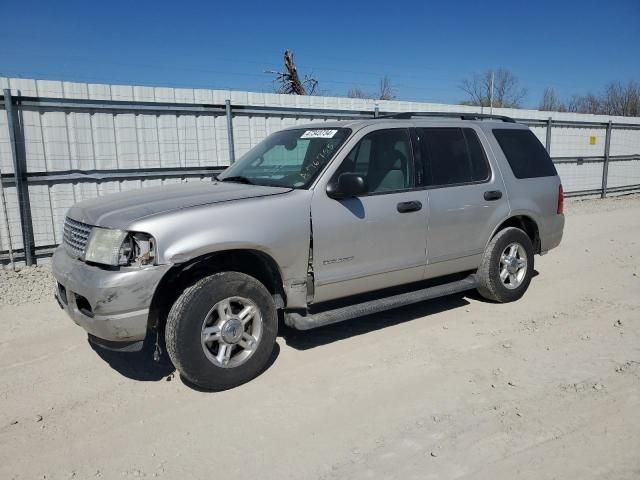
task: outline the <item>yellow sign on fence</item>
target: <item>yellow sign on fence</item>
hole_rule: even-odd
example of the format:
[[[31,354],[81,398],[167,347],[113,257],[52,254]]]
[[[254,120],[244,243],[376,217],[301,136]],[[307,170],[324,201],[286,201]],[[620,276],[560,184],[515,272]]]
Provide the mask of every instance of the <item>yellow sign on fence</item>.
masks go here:
[[[589,144],[592,145],[596,145],[596,136],[590,136],[589,139]]]

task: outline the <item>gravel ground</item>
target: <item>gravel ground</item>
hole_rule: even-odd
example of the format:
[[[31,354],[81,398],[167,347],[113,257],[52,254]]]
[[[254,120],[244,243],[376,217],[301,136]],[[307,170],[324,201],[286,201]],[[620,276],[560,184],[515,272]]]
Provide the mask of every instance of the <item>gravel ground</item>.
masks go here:
[[[561,247],[535,260],[537,273],[521,301],[502,305],[482,301],[473,293],[451,296],[307,332],[281,331],[270,367],[258,378],[239,388],[219,393],[199,392],[182,383],[169,364],[154,364],[141,354],[119,354],[91,349],[82,330],[70,321],[47,294],[40,304],[0,306],[0,479],[132,478],[331,479],[575,479],[640,479],[640,196],[602,201],[568,201],[565,235]]]
[[[51,272],[50,265],[45,264],[32,267],[17,267],[16,271],[12,271],[9,267],[0,268],[0,306],[31,304],[51,301],[55,285]]]
[[[605,199],[595,198],[570,198],[565,200],[565,214],[569,216],[596,213],[603,213],[637,206],[640,201],[640,193],[633,193],[614,196],[610,196]]]

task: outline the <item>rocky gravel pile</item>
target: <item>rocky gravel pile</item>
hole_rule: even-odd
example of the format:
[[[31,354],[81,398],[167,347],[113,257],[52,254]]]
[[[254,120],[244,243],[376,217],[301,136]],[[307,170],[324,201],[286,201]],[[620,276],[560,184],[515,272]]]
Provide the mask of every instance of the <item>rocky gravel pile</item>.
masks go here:
[[[622,194],[614,196],[610,196],[605,199],[595,198],[568,198],[565,204],[565,214],[569,215],[578,214],[590,214],[598,212],[616,211],[625,208],[631,208],[636,207],[640,198],[640,193],[631,193],[629,194]]]
[[[51,273],[50,265],[39,265],[31,267],[17,267],[15,272],[8,267],[4,267],[0,266],[0,306],[14,306],[32,303],[39,303],[45,301],[51,301],[54,289],[55,282]]]

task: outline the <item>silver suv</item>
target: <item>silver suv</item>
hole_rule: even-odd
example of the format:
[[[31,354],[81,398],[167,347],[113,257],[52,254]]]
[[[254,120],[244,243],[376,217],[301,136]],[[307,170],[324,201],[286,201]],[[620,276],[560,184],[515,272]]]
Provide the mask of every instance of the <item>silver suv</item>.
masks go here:
[[[405,114],[382,118],[295,126],[272,134],[211,182],[170,185],[116,194],[78,203],[69,210],[64,227],[64,241],[54,254],[53,271],[58,283],[55,297],[73,320],[87,331],[92,342],[111,349],[138,349],[146,338],[159,356],[164,345],[174,365],[187,380],[203,388],[218,390],[236,386],[258,375],[265,367],[274,347],[280,317],[290,327],[304,330],[472,288],[491,301],[508,302],[519,299],[529,286],[534,268],[534,255],[544,253],[560,244],[564,226],[562,185],[550,157],[531,130],[509,118],[468,114]]]

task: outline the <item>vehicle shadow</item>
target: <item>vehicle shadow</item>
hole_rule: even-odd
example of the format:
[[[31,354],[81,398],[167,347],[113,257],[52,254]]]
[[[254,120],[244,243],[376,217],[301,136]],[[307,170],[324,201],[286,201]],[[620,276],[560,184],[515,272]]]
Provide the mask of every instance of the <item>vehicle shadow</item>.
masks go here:
[[[99,346],[88,340],[89,344],[96,354],[112,368],[123,376],[130,379],[138,381],[160,381],[164,379],[169,382],[173,377],[173,373],[177,371],[166,352],[161,355],[160,360],[156,362],[153,358],[155,346],[153,341],[145,341],[142,350],[135,352],[126,352],[109,350]],[[262,375],[265,371],[271,367],[279,355],[280,351],[280,346],[276,344],[271,354],[267,363],[258,376]],[[193,384],[186,378],[179,376],[183,384],[192,389],[201,392],[214,392],[222,390],[205,389]]]
[[[282,324],[281,326],[280,335],[288,346],[300,350],[305,350],[364,334],[403,323],[420,319],[427,316],[441,312],[466,306],[470,303],[466,298],[473,292],[464,292],[401,307],[391,310],[361,317],[307,331],[300,331]]]
[[[91,347],[101,359],[108,363],[110,367],[125,377],[139,381],[159,381],[166,377],[170,380],[170,376],[175,370],[174,366],[166,353],[162,356],[158,362],[154,361],[153,354],[155,346],[154,342],[148,341],[144,342],[142,350],[135,352],[126,352],[109,350],[99,346],[88,340],[88,342]]]

